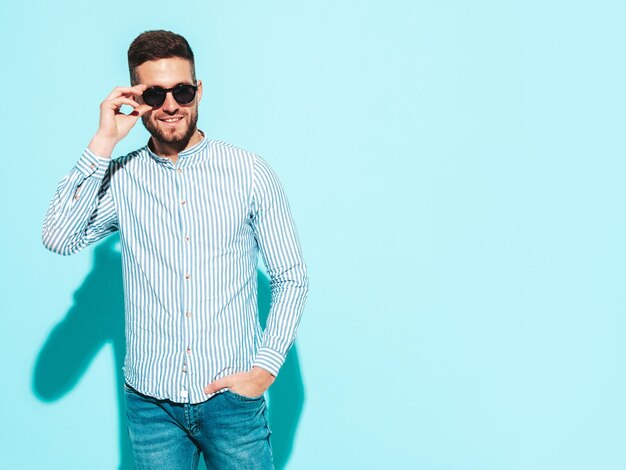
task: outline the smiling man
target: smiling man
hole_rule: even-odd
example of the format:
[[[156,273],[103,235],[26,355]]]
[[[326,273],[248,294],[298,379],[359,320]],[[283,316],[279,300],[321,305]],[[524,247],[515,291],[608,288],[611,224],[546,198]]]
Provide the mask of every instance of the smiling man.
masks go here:
[[[196,469],[201,453],[210,469],[273,469],[265,394],[277,375],[296,336],[308,287],[306,270],[288,204],[278,179],[262,158],[231,145],[208,139],[196,126],[203,87],[196,79],[193,52],[184,37],[167,31],[148,31],[135,38],[127,53],[132,86],[116,88],[101,104],[99,129],[73,169],[61,180],[45,218],[42,239],[47,248],[59,254],[70,255],[118,230],[120,234],[125,292],[126,330],[125,388],[129,433],[137,469]],[[257,261],[260,252],[272,285],[272,303],[265,330],[261,328],[257,311]],[[146,146],[118,159],[110,158],[118,142],[124,138],[140,118],[151,136]],[[129,115],[120,111],[124,104],[133,108]]]

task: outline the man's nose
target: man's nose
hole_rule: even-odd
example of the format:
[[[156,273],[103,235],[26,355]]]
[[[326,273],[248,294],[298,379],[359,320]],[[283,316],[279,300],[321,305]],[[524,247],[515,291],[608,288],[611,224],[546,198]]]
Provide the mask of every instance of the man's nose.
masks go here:
[[[175,112],[179,107],[178,103],[176,101],[173,96],[173,95],[171,91],[166,93],[165,100],[162,106],[163,111],[169,113]]]

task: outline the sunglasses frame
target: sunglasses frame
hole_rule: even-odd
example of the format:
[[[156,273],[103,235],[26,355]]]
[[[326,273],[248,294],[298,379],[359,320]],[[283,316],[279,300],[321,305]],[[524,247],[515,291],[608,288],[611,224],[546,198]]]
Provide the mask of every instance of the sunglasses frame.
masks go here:
[[[158,86],[154,86],[147,89],[141,95],[144,102],[150,106],[155,109],[161,107],[165,101],[168,93],[172,93],[172,95],[176,102],[181,105],[185,105],[191,103],[195,99],[198,88],[198,85],[195,85],[183,83],[180,83],[172,88],[165,88]],[[145,93],[152,90],[158,90],[163,92],[162,100],[159,104],[153,105],[149,104],[144,97]],[[175,93],[182,88],[180,87],[188,87],[193,89],[193,97],[187,102],[180,102]]]

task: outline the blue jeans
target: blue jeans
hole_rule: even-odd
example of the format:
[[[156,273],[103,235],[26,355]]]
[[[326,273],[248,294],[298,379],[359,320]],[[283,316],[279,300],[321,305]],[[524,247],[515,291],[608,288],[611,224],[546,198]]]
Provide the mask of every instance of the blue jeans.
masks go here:
[[[254,469],[265,470],[274,468],[270,443],[270,432],[267,419],[267,409],[264,397],[254,398],[244,397],[228,391],[215,395],[205,402],[197,404],[178,404],[145,396],[125,385],[125,392],[129,434],[137,470],[196,470],[201,452],[208,469]]]

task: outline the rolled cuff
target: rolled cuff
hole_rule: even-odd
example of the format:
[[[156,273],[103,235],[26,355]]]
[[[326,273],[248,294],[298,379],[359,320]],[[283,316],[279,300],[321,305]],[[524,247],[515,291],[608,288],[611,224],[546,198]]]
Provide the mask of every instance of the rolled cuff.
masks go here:
[[[97,179],[103,179],[111,160],[108,158],[99,157],[87,148],[83,153],[81,157],[76,164],[76,168],[86,177],[93,177]]]
[[[284,356],[278,352],[272,349],[264,347],[261,347],[258,351],[257,355],[254,361],[253,366],[257,366],[262,368],[266,370],[276,377],[285,360]]]

